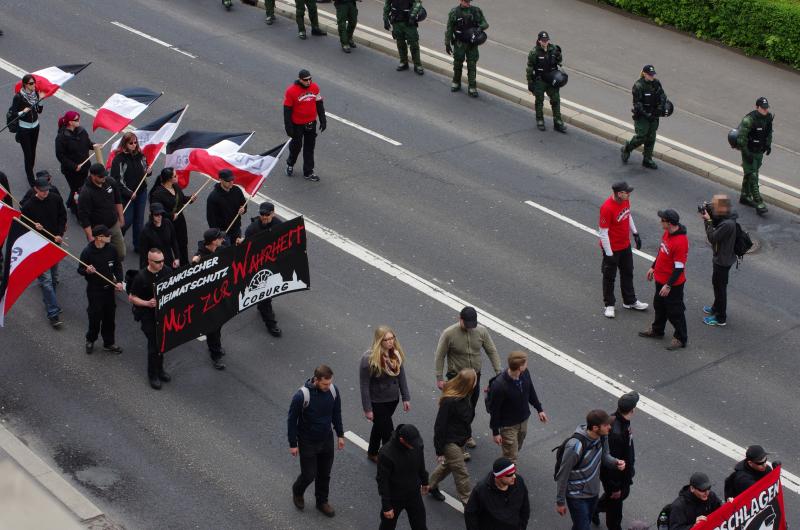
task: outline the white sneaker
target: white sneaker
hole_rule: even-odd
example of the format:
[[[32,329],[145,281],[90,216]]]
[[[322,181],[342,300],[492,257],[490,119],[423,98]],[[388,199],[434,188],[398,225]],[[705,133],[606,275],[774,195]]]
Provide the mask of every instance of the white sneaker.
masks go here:
[[[649,304],[642,302],[637,300],[634,304],[623,304],[623,307],[627,309],[632,309],[640,311],[645,311],[649,306]]]
[[[604,316],[608,318],[614,318],[615,316],[615,310],[614,306],[606,306],[604,312]]]

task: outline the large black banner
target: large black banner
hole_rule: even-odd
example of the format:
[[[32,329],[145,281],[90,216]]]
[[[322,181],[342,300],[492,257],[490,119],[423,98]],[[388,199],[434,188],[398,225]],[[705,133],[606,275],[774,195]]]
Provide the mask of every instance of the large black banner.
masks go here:
[[[240,312],[264,300],[294,291],[309,289],[310,284],[304,223],[301,217],[281,223],[276,229],[245,239],[240,245],[221,248],[213,255],[198,263],[179,269],[168,277],[162,278],[155,284],[157,336],[160,351],[164,352],[216,329]]]

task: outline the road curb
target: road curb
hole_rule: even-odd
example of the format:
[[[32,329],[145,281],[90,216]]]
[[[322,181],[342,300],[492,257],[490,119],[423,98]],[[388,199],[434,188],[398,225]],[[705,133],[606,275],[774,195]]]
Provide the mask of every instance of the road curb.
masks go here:
[[[734,171],[730,162],[723,165],[717,157],[694,150],[684,149],[680,143],[665,137],[660,137],[654,152],[654,157],[702,177],[727,186],[738,192],[741,186],[742,170]],[[565,123],[616,143],[622,144],[632,137],[632,125],[621,126],[618,119],[612,123],[601,113],[562,98],[562,117]],[[533,109],[533,96],[527,89],[527,85],[485,69],[478,66],[478,89],[529,109]],[[800,191],[790,186],[781,185],[771,178],[763,176],[759,191],[766,202],[800,215]],[[397,53],[394,41],[384,32],[359,24],[354,34],[354,42],[392,56]],[[420,51],[425,69],[448,77],[452,75],[452,64],[449,56],[421,45]],[[320,27],[334,35],[338,34],[335,16],[323,10],[318,10]],[[274,12],[293,21],[295,16],[294,2],[278,0]],[[264,0],[258,0],[258,7],[264,9]],[[545,114],[551,115],[550,109],[545,105]],[[776,189],[782,186],[785,190]]]
[[[58,500],[84,524],[105,515],[99,508],[69,483],[57,472],[51,468],[40,458],[6,428],[0,425],[0,448],[6,452],[16,463],[28,473],[43,487]]]

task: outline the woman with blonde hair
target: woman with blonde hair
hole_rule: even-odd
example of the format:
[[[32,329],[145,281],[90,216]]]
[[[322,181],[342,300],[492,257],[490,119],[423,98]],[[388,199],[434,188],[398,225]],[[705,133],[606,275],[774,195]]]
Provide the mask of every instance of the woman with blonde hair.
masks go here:
[[[477,382],[477,374],[474,369],[464,368],[456,376],[445,383],[439,402],[439,408],[434,427],[434,447],[439,464],[430,476],[430,496],[439,501],[444,501],[445,497],[438,488],[438,484],[452,472],[459,499],[466,505],[471,492],[470,478],[465,463],[464,445],[471,436],[471,425],[474,415],[474,410],[471,403],[471,396]]]
[[[376,463],[380,446],[389,441],[394,430],[392,417],[401,396],[403,403],[403,411],[410,411],[410,399],[404,367],[405,355],[395,333],[389,326],[381,325],[376,328],[371,348],[362,357],[359,370],[361,399],[365,417],[373,422],[367,454],[368,459]]]

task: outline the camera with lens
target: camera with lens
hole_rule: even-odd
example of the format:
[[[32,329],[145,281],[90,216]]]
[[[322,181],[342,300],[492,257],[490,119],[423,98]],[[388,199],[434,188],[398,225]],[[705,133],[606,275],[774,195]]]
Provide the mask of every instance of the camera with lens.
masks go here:
[[[703,202],[697,206],[697,210],[699,214],[707,213],[709,216],[713,216],[712,205],[713,204],[709,201],[705,201]]]

